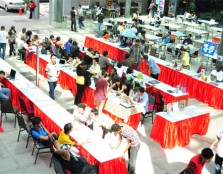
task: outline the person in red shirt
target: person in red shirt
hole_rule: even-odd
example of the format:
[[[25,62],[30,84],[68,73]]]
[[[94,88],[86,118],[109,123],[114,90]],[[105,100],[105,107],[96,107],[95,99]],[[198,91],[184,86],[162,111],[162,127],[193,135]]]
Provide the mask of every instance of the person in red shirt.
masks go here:
[[[31,0],[29,4],[30,11],[30,15],[29,19],[32,19],[32,15],[36,6],[36,3]]]
[[[194,172],[194,174],[201,174],[202,172],[202,170],[205,165],[205,164],[210,162],[214,155],[212,150],[209,148],[204,148],[203,150],[202,148],[201,154],[198,154],[191,158],[191,159],[188,165],[187,164],[187,168],[191,168]]]

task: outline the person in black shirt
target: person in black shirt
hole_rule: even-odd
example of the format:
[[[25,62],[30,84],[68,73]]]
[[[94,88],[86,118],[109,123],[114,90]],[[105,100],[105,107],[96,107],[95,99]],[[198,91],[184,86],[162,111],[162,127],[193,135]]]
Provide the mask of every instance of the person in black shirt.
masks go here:
[[[102,35],[103,27],[103,23],[104,15],[102,12],[97,16],[98,20],[98,37],[101,37]]]
[[[77,71],[76,69],[77,77],[76,81],[77,87],[77,92],[75,98],[74,104],[77,105],[80,103],[81,103],[82,94],[83,94],[86,84],[86,80],[85,78],[87,74],[86,67],[87,69],[87,65],[86,62],[83,61],[80,65],[77,66]]]
[[[75,31],[76,33],[76,15],[77,13],[74,7],[72,7],[72,9],[70,13],[71,17],[71,31]]]
[[[183,44],[187,45],[192,44],[193,44],[191,37],[192,39],[192,35],[190,33],[185,40],[184,38]]]

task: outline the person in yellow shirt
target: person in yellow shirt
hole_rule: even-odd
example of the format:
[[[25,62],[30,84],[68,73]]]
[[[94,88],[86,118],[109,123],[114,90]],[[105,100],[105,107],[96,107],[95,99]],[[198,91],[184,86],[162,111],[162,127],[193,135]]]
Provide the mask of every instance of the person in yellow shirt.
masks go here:
[[[182,64],[183,62],[183,68],[188,69],[190,69],[190,62],[189,64],[190,58],[188,52],[186,52],[186,51],[183,47],[180,49]]]

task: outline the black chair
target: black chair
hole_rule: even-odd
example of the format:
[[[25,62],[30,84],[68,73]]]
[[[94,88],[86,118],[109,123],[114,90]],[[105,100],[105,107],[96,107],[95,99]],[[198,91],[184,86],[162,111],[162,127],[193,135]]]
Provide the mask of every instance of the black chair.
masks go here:
[[[56,174],[65,174],[62,166],[59,160],[54,156],[53,155],[52,160],[54,165],[54,169]]]
[[[29,139],[31,135],[30,134],[30,130],[31,122],[25,123],[25,121],[22,115],[17,115],[18,123],[20,130],[19,128],[19,132],[17,142],[19,142],[20,134],[22,131],[26,131],[28,135],[26,145],[26,149],[28,146]]]
[[[39,154],[46,153],[50,153],[51,152],[50,149],[50,142],[49,145],[46,145],[42,143],[33,136],[31,132],[33,130],[30,130],[30,134],[32,137],[34,144],[32,152],[32,156],[34,152],[35,147],[37,150],[37,152],[34,164],[36,164],[37,159]]]
[[[16,120],[18,113],[18,108],[17,106],[13,106],[10,100],[8,99],[9,100],[5,99],[7,100],[2,99],[1,102],[1,125],[2,123],[2,118],[4,114],[7,120],[7,113],[10,113],[15,115],[15,118],[14,127],[16,127]]]
[[[21,114],[27,115],[29,120],[33,117],[34,117],[34,112],[33,108],[29,107],[30,108],[26,107],[26,105],[23,98],[20,96],[19,97],[19,101],[21,110]]]
[[[148,112],[147,112],[141,116],[143,116],[143,117],[141,121],[141,125],[143,125],[144,121],[145,117],[146,118],[152,117],[152,122],[153,124],[153,119],[154,109],[156,98],[154,96],[150,95],[149,96],[148,108]]]

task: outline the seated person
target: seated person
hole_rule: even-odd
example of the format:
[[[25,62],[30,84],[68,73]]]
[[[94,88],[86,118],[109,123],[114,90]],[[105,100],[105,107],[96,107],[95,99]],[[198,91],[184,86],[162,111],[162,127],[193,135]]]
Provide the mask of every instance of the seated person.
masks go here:
[[[218,66],[220,67],[216,67],[216,69],[211,71],[209,78],[211,81],[211,75],[217,76],[216,77],[216,82],[222,82],[223,80],[223,74],[222,67]]]
[[[74,120],[75,121],[77,121],[79,123],[85,124],[88,119],[90,111],[90,107],[89,109],[84,103],[79,103],[76,108],[75,108],[73,112]]]
[[[111,92],[117,92],[121,93],[122,88],[123,90],[121,82],[121,78],[116,78],[118,79],[115,79],[114,85],[113,83],[109,89]]]
[[[70,144],[72,146],[70,150],[72,153],[73,154],[77,156],[79,156],[79,150],[73,147],[73,146],[77,147],[82,145],[85,143],[75,143],[73,139],[70,137],[70,133],[72,132],[73,127],[72,123],[68,123],[64,125],[64,130],[61,131],[58,138],[58,142],[61,144],[65,144],[63,143]]]
[[[143,73],[142,72],[138,72],[137,76],[138,77],[134,78],[133,83],[133,89],[135,89],[139,87],[143,86],[144,81],[143,78]]]
[[[76,62],[76,59],[73,58],[75,57],[69,56],[69,58],[67,62],[65,62],[71,65],[72,68],[73,66]]]
[[[170,30],[167,35],[163,36],[163,45],[165,45],[169,43],[171,43],[169,42],[173,39],[172,38]]]
[[[192,36],[193,35],[189,34],[186,39],[184,39],[182,44],[187,45],[189,44],[193,44],[192,39],[191,40]]]
[[[72,38],[69,38],[67,42],[65,44],[65,49],[68,54],[70,54],[71,50],[72,42],[73,42]]]
[[[148,102],[149,102],[148,98],[148,94],[146,93],[144,88],[143,87],[139,87],[137,92],[135,94],[134,93],[130,99],[131,103],[134,104],[138,104],[144,107],[144,109],[145,109],[143,113],[146,114],[144,113],[148,112]]]
[[[106,39],[107,41],[109,38],[109,34],[105,29],[102,34],[102,38]]]
[[[123,36],[121,39],[120,46],[121,47],[127,47],[128,46],[127,39],[127,38]]]
[[[161,19],[158,15],[155,19],[155,23],[156,25],[160,25],[161,23]]]
[[[76,59],[74,65],[73,63],[73,68],[78,68],[76,67],[82,63],[81,59],[82,61],[82,59],[80,55],[78,55],[74,58]]]
[[[189,71],[190,67],[190,63],[189,65],[190,58],[188,52],[186,52],[185,48],[182,47],[180,50],[180,55],[181,53],[180,57],[183,63],[183,68],[188,69]]]
[[[99,54],[95,54],[95,52],[93,48],[89,48],[84,54],[84,59],[88,66],[91,65],[92,65],[92,60],[96,58],[99,58],[100,55]]]
[[[53,132],[51,133],[46,129],[42,123],[42,119],[39,117],[33,117],[32,119],[31,134],[33,137],[41,143],[45,145],[49,145],[50,143],[50,138],[52,139],[57,136],[56,133]]]
[[[50,50],[50,46],[53,44],[51,42],[46,36],[42,43],[42,49],[45,50]]]
[[[176,52],[175,43],[175,39],[172,39],[168,45],[167,46],[167,52],[172,54],[172,56],[176,56]]]
[[[9,99],[10,97],[10,89],[9,88],[5,88],[3,83],[4,79],[5,73],[4,71],[0,71],[0,99]]]
[[[117,79],[121,77],[118,77],[117,72],[118,71],[114,68],[111,73],[111,78],[110,85],[114,84],[116,80]]]
[[[91,109],[91,111],[89,115],[89,117],[85,124],[85,125],[91,129],[92,130],[94,130],[94,123],[96,118],[99,114],[99,111],[95,108],[93,109]]]
[[[120,22],[118,27],[117,30],[119,32],[123,31],[125,28],[125,23],[121,22]]]
[[[59,142],[56,140],[54,140],[54,147],[53,145],[54,153],[54,157],[56,157],[59,161],[62,166],[63,169],[67,170],[71,173],[75,174],[78,173],[78,174],[85,173],[98,173],[98,168],[96,165],[92,165],[86,162],[85,158],[81,157],[76,157],[71,154],[69,150],[69,149],[66,148],[66,146],[61,146]]]
[[[119,62],[118,64],[117,62],[117,67],[114,68],[117,70],[117,74],[121,79],[123,72],[122,65],[123,64]]]
[[[126,82],[129,83],[133,82],[134,78],[133,73],[133,69],[132,68],[128,68],[126,72]]]
[[[126,67],[132,68],[136,61],[135,58],[131,57],[133,58],[130,58],[130,54],[128,52],[125,56],[125,60],[121,62],[123,66],[128,66]]]
[[[70,48],[70,55],[74,57],[77,57],[75,56],[79,55],[80,49],[80,48],[81,47],[77,46],[77,42],[75,41],[74,40]]]
[[[101,76],[101,71],[100,67],[98,63],[95,59],[93,59],[93,63],[89,69],[89,70],[87,71],[91,73],[93,78],[96,80]]]
[[[125,96],[132,96],[133,92],[132,85],[131,83],[126,83],[128,82],[124,83],[123,82],[121,91],[117,92]]]

